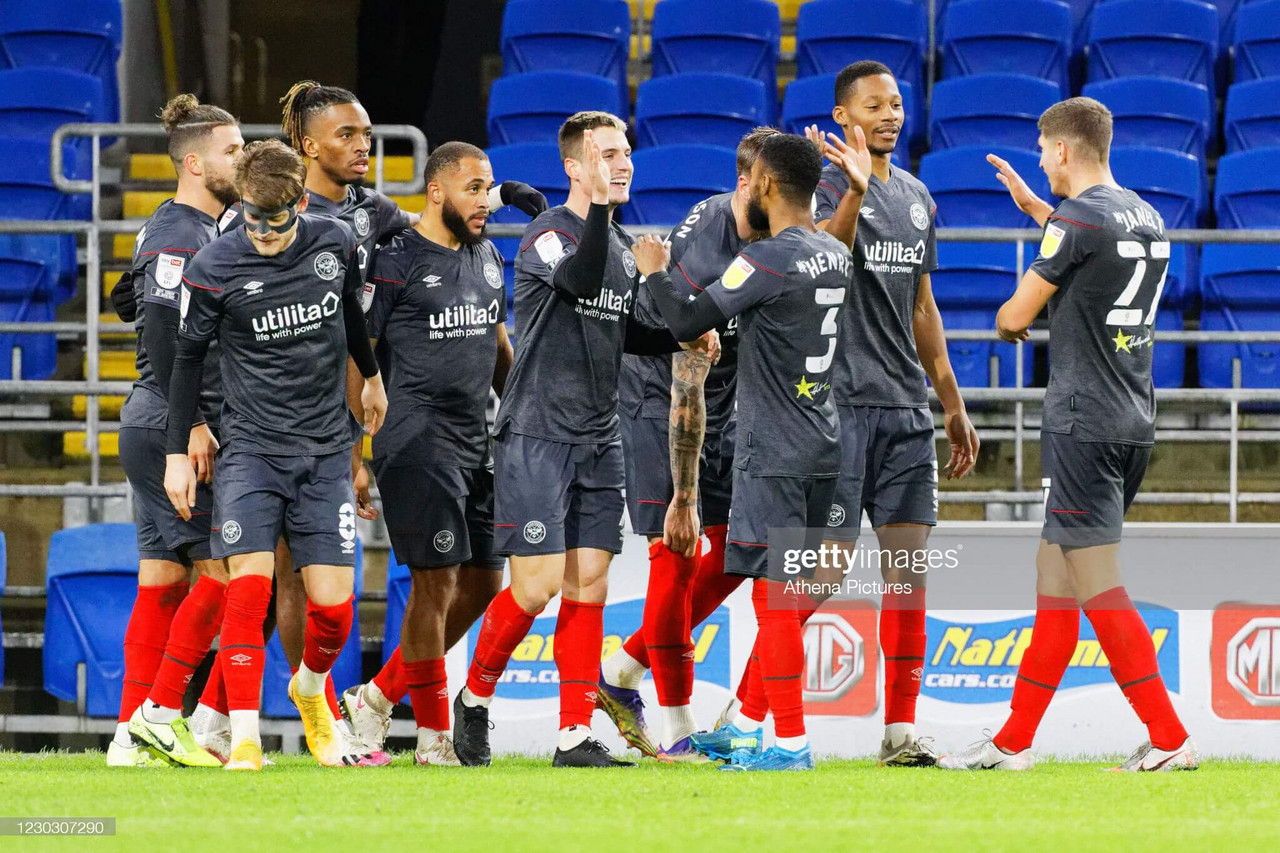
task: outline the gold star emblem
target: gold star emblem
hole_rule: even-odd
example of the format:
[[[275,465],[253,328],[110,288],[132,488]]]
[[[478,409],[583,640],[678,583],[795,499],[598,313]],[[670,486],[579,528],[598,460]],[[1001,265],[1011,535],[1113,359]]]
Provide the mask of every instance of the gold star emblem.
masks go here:
[[[1116,347],[1115,352],[1119,352],[1123,351],[1127,353],[1132,353],[1129,344],[1132,336],[1125,334],[1122,329],[1117,332],[1116,338],[1112,339]]]
[[[818,383],[814,383],[808,382],[806,376],[802,376],[801,382],[794,386],[797,391],[797,398],[804,397],[814,400],[812,391],[818,387]]]

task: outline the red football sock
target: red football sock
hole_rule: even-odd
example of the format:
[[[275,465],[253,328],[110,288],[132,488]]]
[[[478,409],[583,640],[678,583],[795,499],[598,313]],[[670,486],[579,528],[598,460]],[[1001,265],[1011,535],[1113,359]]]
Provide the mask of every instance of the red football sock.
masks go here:
[[[485,612],[473,657],[469,668],[466,687],[474,696],[487,697],[494,695],[496,683],[505,669],[512,653],[527,634],[537,614],[526,613],[515,600],[510,587],[506,587],[494,598]]]
[[[660,707],[675,707],[689,704],[693,689],[694,673],[694,647],[690,638],[690,593],[701,552],[700,543],[693,557],[686,557],[673,551],[661,542],[650,545],[650,573],[642,629],[645,635]]]
[[[883,597],[879,629],[880,644],[885,658],[885,723],[914,723],[917,700],[921,689],[926,643],[925,589],[921,586],[914,586],[910,593],[886,592]]]
[[[407,694],[409,689],[403,663],[401,647],[397,646],[387,661],[374,677],[373,682],[387,699],[394,704],[399,703]]]
[[[271,597],[271,578],[259,575],[245,575],[231,580],[227,587],[225,613],[221,630],[221,641],[218,656],[227,695],[227,706],[230,711],[259,710],[265,660],[265,648],[263,642],[263,627]]]
[[[215,655],[204,690],[198,702],[225,716],[228,714],[227,696],[222,671],[220,656]],[[224,616],[225,614],[225,597],[224,599]]]
[[[308,600],[302,662],[312,673],[328,673],[341,652],[350,632],[353,616],[353,595],[338,605],[322,606]]]
[[[449,731],[449,698],[444,657],[416,661],[405,661],[403,667],[407,681],[416,727],[442,732]]]
[[[1074,598],[1037,595],[1037,609],[1031,640],[1019,665],[1011,705],[1011,713],[1005,724],[993,739],[997,747],[1009,752],[1018,752],[1030,747],[1039,724],[1053,697],[1077,646],[1079,627],[1079,607]]]
[[[226,586],[212,577],[201,575],[176,612],[171,625],[163,659],[157,671],[149,697],[151,701],[162,707],[180,709],[190,679],[208,651],[220,627],[225,607]]]
[[[603,604],[573,601],[562,597],[554,638],[553,654],[560,679],[560,729],[575,725],[590,726],[595,705],[603,640]]]
[[[794,596],[786,592],[782,583],[757,578],[753,584],[752,597],[758,623],[757,648],[758,666],[769,709],[773,713],[776,738],[805,736],[802,677],[804,665],[803,639]]]
[[[737,697],[741,703],[740,712],[750,719],[763,721],[768,712],[769,706],[759,668],[759,648],[760,638],[757,634],[756,643],[753,647],[752,654],[740,680]],[[802,628],[801,638],[803,643],[803,627],[811,616],[819,609],[820,603],[806,595],[794,596],[798,621]]]
[[[1150,633],[1123,586],[1116,586],[1097,595],[1082,604],[1086,616],[1093,626],[1103,652],[1110,662],[1112,674],[1142,722],[1148,727],[1150,743],[1159,750],[1174,750],[1186,740],[1187,735],[1172,705],[1158,667],[1157,657]]]
[[[155,676],[162,662],[168,636],[173,619],[188,591],[188,583],[184,582],[162,586],[139,586],[138,591],[124,637],[124,669],[122,698],[118,721],[127,722],[152,689]]]

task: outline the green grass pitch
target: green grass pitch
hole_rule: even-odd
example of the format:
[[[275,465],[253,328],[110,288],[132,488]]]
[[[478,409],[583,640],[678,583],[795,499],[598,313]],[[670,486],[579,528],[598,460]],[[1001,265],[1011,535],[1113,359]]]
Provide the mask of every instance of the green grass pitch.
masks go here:
[[[1102,773],[1105,763],[1043,763],[1031,772],[958,774],[935,770],[876,768],[871,761],[822,760],[814,773],[744,775],[720,773],[713,766],[642,763],[638,770],[553,770],[546,759],[506,758],[487,769],[414,768],[408,754],[400,754],[390,769],[320,769],[306,756],[274,756],[280,764],[255,775],[181,769],[107,770],[101,753],[0,754],[0,817],[116,817],[115,838],[42,839],[3,838],[0,850],[194,850],[230,853],[346,850],[450,850],[513,853],[517,851],[749,851],[1010,850],[1229,850],[1239,853],[1274,849],[1280,804],[1280,763],[1208,761],[1197,772],[1143,775]]]

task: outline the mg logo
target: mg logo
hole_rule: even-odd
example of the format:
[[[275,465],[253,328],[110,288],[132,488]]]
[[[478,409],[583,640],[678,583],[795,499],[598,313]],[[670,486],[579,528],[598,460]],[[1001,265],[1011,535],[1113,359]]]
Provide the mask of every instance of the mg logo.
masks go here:
[[[1280,617],[1253,618],[1235,633],[1227,643],[1225,664],[1227,681],[1247,703],[1256,707],[1280,707]]]
[[[804,645],[806,663],[804,700],[808,702],[834,702],[844,697],[862,680],[865,673],[864,645],[862,636],[839,612],[820,612],[812,616],[805,626]]]

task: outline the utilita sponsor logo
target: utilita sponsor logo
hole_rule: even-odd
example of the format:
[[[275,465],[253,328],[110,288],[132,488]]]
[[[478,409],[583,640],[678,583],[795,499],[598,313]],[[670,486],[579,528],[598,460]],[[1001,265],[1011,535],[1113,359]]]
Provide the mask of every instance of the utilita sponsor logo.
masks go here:
[[[298,303],[269,310],[264,314],[251,320],[256,340],[270,340],[302,334],[318,329],[323,319],[337,314],[340,306],[340,299],[336,293],[328,291],[319,303],[308,305]]]
[[[495,298],[487,308],[471,304],[455,305],[433,314],[429,317],[430,337],[436,339],[467,336],[473,334],[484,334],[496,325],[499,319],[499,303]]]
[[[1243,604],[1224,604],[1214,610],[1211,647],[1211,697],[1214,714],[1224,719],[1280,720],[1280,606],[1263,606]]]
[[[881,240],[864,247],[865,261],[873,263],[908,264],[918,265],[924,263],[925,245],[923,240],[919,241],[912,247],[898,241],[889,241]]]

